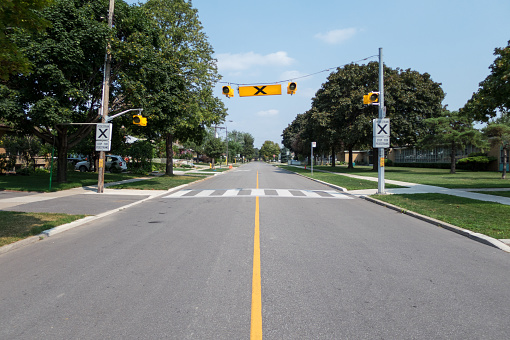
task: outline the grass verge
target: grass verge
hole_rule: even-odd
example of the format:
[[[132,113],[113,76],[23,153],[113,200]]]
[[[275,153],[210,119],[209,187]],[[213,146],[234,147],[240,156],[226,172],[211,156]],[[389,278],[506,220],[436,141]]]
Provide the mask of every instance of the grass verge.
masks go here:
[[[497,172],[482,171],[477,172],[461,170],[457,170],[455,174],[450,174],[448,169],[419,168],[397,167],[385,167],[385,179],[437,186],[448,188],[510,188],[510,180],[505,180],[501,179],[501,173]],[[314,166],[314,169],[323,170],[334,172],[352,174],[378,178],[377,171],[372,171],[372,167],[366,166],[355,166],[353,169],[349,169],[345,166],[338,166],[334,167],[328,166]]]
[[[21,240],[30,236],[37,235],[44,231],[63,224],[69,223],[84,217],[86,215],[70,215],[58,213],[30,213],[6,211],[0,211],[0,220],[2,220],[0,227],[0,247]]]
[[[0,190],[28,191],[49,192],[49,186],[50,174],[38,174],[40,173],[27,176],[7,175],[0,176]],[[91,172],[81,172],[73,171],[67,173],[68,183],[56,183],[56,174],[53,174],[51,191],[59,191],[84,186],[97,185],[98,181],[98,174]],[[110,173],[105,173],[105,183],[140,177],[139,175],[123,173],[118,174]]]
[[[314,172],[312,177],[310,170],[291,166],[278,166],[281,168],[289,171],[298,173],[308,177],[316,179],[332,184],[345,188],[349,190],[377,189],[378,185],[377,181],[372,181],[354,178],[330,173],[318,172]],[[401,186],[389,184],[385,184],[385,188],[401,188]]]
[[[403,195],[373,195],[372,197],[377,199],[423,215],[437,219],[471,231],[484,234],[497,239],[510,239],[510,206],[504,205],[498,203],[481,201],[443,194],[405,194]]]
[[[110,186],[107,188],[114,189],[128,189],[151,190],[166,190],[204,178],[204,176],[192,176],[188,175],[184,176],[167,176],[163,176],[152,178],[148,180],[138,181],[136,182],[119,184],[114,186]]]

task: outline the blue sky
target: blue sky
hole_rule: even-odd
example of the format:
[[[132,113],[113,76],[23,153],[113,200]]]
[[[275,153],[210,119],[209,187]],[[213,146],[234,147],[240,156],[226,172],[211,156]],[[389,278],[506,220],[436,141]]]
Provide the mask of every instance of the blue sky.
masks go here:
[[[281,133],[297,115],[311,108],[311,99],[330,73],[337,67],[378,54],[379,48],[383,48],[383,61],[388,67],[415,70],[421,73],[429,73],[434,81],[441,83],[446,95],[443,104],[453,111],[461,108],[478,88],[478,84],[489,74],[489,66],[495,59],[493,52],[496,47],[505,47],[510,39],[510,0],[461,0],[435,0],[417,1],[411,0],[361,1],[281,0],[235,1],[193,0],[193,5],[196,9],[213,48],[223,82],[246,84],[263,84],[281,81],[331,69],[331,71],[296,80],[297,92],[292,96],[286,94],[285,83],[282,96],[239,97],[236,89],[234,97],[229,99],[221,94],[221,83],[215,91],[228,109],[228,129],[252,133],[255,138],[255,147],[260,147],[266,139],[276,142],[281,146]],[[378,60],[375,56],[367,61]]]

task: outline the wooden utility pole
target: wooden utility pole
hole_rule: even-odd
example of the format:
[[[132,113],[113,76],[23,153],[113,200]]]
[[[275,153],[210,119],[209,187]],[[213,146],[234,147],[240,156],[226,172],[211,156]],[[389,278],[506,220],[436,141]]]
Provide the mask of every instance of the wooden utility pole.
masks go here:
[[[108,38],[106,50],[105,63],[104,70],[103,89],[101,110],[102,116],[102,123],[107,123],[109,102],[109,87],[110,83],[111,63],[111,57],[110,50],[111,46]],[[104,189],[105,158],[105,151],[100,151],[98,170],[98,193],[103,193]],[[108,19],[108,27],[111,29],[113,25],[114,0],[110,0],[109,4]]]

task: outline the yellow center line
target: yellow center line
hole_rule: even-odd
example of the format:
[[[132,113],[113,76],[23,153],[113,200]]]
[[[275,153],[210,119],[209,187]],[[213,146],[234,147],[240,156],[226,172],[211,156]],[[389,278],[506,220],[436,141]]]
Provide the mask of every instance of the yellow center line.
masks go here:
[[[252,289],[251,323],[250,339],[253,340],[258,339],[262,339],[262,309],[261,286],[260,244],[260,221],[259,217],[260,213],[259,204],[259,196],[256,197],[255,220],[254,243]],[[257,189],[259,188],[258,173],[257,171]]]

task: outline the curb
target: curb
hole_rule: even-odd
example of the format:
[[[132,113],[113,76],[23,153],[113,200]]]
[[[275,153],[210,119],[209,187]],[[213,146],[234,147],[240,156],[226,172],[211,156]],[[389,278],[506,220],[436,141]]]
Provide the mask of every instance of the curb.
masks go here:
[[[110,210],[100,214],[92,216],[88,216],[78,220],[43,231],[40,235],[31,236],[25,239],[0,247],[0,255],[8,252],[45,239],[46,238],[94,221],[117,212],[142,203],[151,199],[157,198],[179,190],[189,185],[207,180],[216,176],[207,176],[196,181],[171,188],[164,192],[156,195],[150,196],[146,198],[115,209]]]
[[[371,202],[410,216],[421,220],[456,233],[474,240],[481,243],[485,244],[504,251],[510,254],[510,247],[497,239],[488,236],[483,234],[473,232],[469,230],[461,228],[451,224],[411,211],[402,208],[383,201],[378,200],[374,198],[366,196],[360,196],[361,198]]]
[[[281,169],[312,180],[340,190],[352,196],[359,197],[368,201],[388,208],[421,220],[456,233],[481,243],[488,245],[506,252],[510,254],[510,246],[499,240],[483,234],[473,232],[456,226],[412,211],[406,210],[402,208],[368,196],[357,196],[349,193],[347,189],[309,177],[285,169]]]

